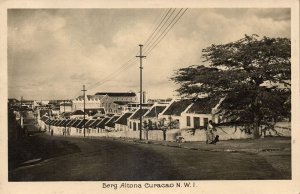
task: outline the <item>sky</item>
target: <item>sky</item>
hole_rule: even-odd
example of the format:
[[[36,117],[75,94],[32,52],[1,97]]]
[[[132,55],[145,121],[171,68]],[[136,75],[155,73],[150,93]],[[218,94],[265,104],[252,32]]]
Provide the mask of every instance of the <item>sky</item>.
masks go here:
[[[8,9],[8,92],[9,98],[19,98],[40,100],[63,99],[72,99],[82,94],[82,85],[86,86],[87,94],[94,94],[98,92],[139,92],[139,61],[135,58],[139,49],[139,44],[144,44],[169,9]],[[260,36],[291,38],[291,28],[290,9],[229,9],[224,9],[188,9],[185,13],[158,45],[143,60],[143,88],[146,92],[148,98],[163,98],[174,97],[178,94],[174,91],[179,87],[169,80],[178,68],[204,64],[201,50],[213,44],[223,44],[243,38],[245,34],[256,34]],[[130,66],[120,69],[131,58],[136,59]],[[147,43],[144,48],[147,52]],[[110,76],[113,72],[115,76]]]

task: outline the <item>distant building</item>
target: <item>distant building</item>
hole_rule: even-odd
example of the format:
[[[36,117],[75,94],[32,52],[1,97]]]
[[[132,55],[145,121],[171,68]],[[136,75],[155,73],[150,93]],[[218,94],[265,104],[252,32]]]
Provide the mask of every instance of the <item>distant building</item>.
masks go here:
[[[69,112],[67,113],[72,112],[72,102],[61,102],[59,106],[60,108],[60,113]]]
[[[100,96],[106,95],[110,97],[113,101],[132,102],[136,102],[138,101],[138,97],[137,97],[136,93],[132,92],[99,92],[94,95],[102,95]]]
[[[85,108],[88,109],[95,109],[104,108],[106,114],[107,113],[118,113],[118,105],[114,103],[113,99],[106,95],[86,95],[85,100]],[[72,106],[73,111],[76,110],[83,110],[84,108],[84,97],[82,96],[80,96],[78,97],[72,101],[73,105]]]
[[[129,110],[131,108],[128,108],[128,104],[137,103],[137,97],[135,93],[131,92],[124,93],[110,92],[99,92],[94,95],[86,95],[85,98],[85,108],[87,109],[104,108],[106,114],[108,113],[117,114],[121,114]],[[84,108],[84,96],[80,96],[78,97],[72,101],[73,105],[72,106],[72,110],[83,110]]]

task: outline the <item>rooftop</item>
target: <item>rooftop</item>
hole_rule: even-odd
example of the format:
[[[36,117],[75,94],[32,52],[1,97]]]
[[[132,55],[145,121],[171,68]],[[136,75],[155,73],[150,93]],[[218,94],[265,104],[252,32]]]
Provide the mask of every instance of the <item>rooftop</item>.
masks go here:
[[[133,113],[128,112],[126,113],[125,113],[118,118],[115,123],[117,124],[126,125],[127,125],[127,120]]]
[[[177,101],[174,101],[167,109],[163,114],[164,115],[171,115],[180,116],[181,113],[191,104],[192,104],[192,101],[190,100],[181,100]]]
[[[98,123],[96,127],[104,129],[105,127],[105,123],[112,118],[109,117],[107,117],[105,118]]]
[[[220,100],[211,98],[200,98],[196,100],[195,101],[191,107],[187,110],[187,113],[206,114],[211,114],[212,112],[212,108],[213,108],[218,104]]]
[[[149,112],[144,116],[147,117],[158,117],[158,114],[164,111],[167,106],[165,105],[166,106],[157,105],[159,106],[155,106],[151,108]]]
[[[115,121],[120,117],[118,116],[113,116],[106,124],[105,122],[105,126],[111,127],[115,127]]]
[[[136,93],[132,92],[98,92],[94,95],[107,95],[111,97],[136,97]]]
[[[141,117],[139,116],[144,116],[144,114],[149,110],[147,109],[139,109],[129,118],[132,119],[138,119]]]

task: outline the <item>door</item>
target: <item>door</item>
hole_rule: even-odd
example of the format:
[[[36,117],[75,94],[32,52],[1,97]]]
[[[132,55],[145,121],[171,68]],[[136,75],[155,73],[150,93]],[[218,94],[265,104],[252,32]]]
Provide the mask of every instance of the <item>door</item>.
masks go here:
[[[204,127],[207,128],[208,122],[208,118],[204,118]]]
[[[200,128],[200,118],[199,117],[195,117],[193,118],[194,124],[194,128]]]

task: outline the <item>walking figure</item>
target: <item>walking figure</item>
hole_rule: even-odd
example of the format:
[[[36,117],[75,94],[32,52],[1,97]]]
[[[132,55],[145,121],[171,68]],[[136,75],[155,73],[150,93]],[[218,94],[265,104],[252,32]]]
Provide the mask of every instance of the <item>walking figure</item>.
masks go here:
[[[209,120],[206,130],[206,144],[217,144],[215,143],[219,141],[219,135],[216,135],[215,137],[214,131],[216,131],[214,124],[212,120]]]

